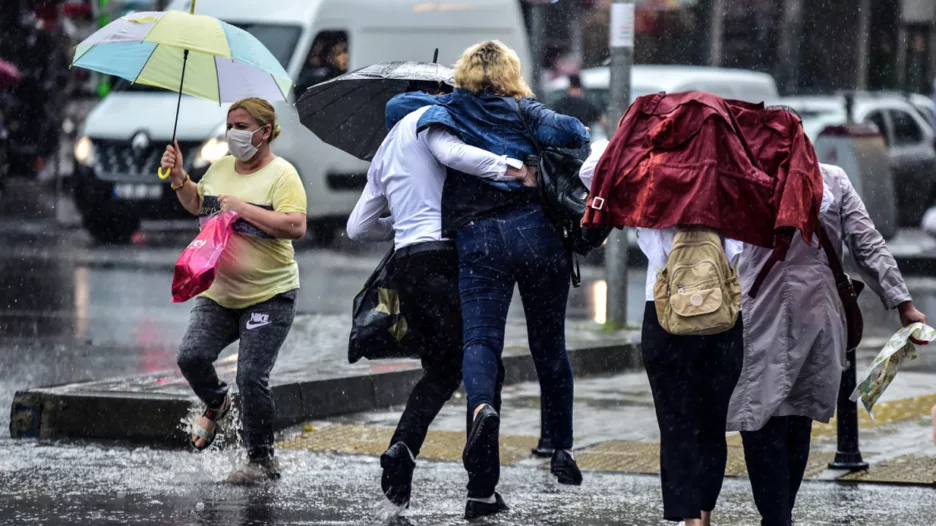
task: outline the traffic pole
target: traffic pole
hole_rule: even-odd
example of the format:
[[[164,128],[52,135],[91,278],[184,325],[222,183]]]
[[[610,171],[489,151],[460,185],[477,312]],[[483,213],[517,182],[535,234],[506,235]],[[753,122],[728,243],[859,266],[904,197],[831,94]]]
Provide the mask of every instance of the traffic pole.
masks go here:
[[[545,2],[542,0],[531,1],[530,13],[531,17],[531,25],[530,38],[532,58],[533,63],[531,70],[532,82],[530,86],[535,95],[542,96],[541,90],[542,86],[544,52],[546,44],[546,33]]]
[[[859,447],[859,433],[857,401],[850,400],[850,396],[857,384],[856,375],[856,349],[846,351],[846,367],[843,373],[838,397],[836,417],[837,421],[837,451],[833,462],[829,464],[829,469],[840,470],[847,470],[851,472],[868,470],[869,466],[862,458]]]
[[[611,6],[610,27],[610,101],[607,112],[609,125],[616,131],[616,125],[630,105],[631,71],[634,54],[635,13],[633,0],[614,0]],[[612,328],[623,328],[627,322],[628,276],[628,229],[613,231],[606,246],[605,259],[607,287],[607,325]]]

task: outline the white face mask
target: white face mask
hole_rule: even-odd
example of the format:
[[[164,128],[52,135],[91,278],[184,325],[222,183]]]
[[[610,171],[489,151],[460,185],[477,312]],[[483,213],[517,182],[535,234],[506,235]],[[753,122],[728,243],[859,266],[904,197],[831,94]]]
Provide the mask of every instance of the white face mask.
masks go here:
[[[262,130],[263,126],[254,131],[235,129],[229,129],[226,133],[226,139],[230,153],[238,160],[242,161],[247,161],[253,158],[259,150],[252,143],[253,135],[258,131]]]

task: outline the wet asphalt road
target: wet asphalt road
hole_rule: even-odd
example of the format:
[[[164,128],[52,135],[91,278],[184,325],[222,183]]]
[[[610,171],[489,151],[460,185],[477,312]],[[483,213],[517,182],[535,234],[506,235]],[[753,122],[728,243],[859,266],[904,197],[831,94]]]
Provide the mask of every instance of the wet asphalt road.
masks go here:
[[[96,446],[61,446],[19,442],[0,459],[0,524],[69,525],[73,524],[198,525],[202,526],[327,524],[332,525],[379,524],[379,467],[377,458],[289,452],[280,455],[285,474],[279,482],[252,488],[231,487],[222,481],[235,459],[230,453],[198,454]],[[660,520],[659,477],[587,472],[584,485],[576,489],[557,485],[541,462],[530,461],[530,465],[504,468],[499,488],[512,511],[484,524],[511,525],[612,525],[643,526],[668,524]],[[936,513],[932,489],[865,485],[859,486],[806,482],[800,493],[796,515],[797,525],[930,526]],[[416,474],[413,506],[392,525],[463,525],[465,474],[459,463],[420,462]],[[714,516],[717,525],[753,525],[758,523],[747,480],[728,479]]]
[[[82,230],[58,226],[47,213],[22,219],[33,207],[10,207],[0,201],[0,372],[0,424],[5,429],[14,390],[173,368],[177,343],[185,326],[190,305],[172,305],[168,299],[173,262],[195,231],[148,231],[144,246],[96,247]],[[232,488],[221,482],[235,461],[233,452],[197,456],[182,452],[129,449],[113,445],[43,444],[0,439],[0,524],[202,524],[374,524],[379,471],[375,458],[284,452],[285,479],[273,486],[250,489]],[[503,490],[514,511],[495,524],[606,524],[639,525],[659,524],[659,478],[616,474],[591,474],[582,489],[559,488],[536,463],[504,469]],[[852,524],[931,524],[936,511],[931,489],[806,483],[801,494],[799,524],[839,525]],[[299,300],[299,311],[333,327],[347,326],[351,299],[382,254],[382,248],[354,246],[344,240],[330,250],[303,244],[299,250],[303,287]],[[464,474],[459,464],[422,463],[417,473],[417,499],[403,524],[462,524]],[[727,481],[716,523],[737,525],[757,523],[746,480]],[[569,317],[584,319],[601,317],[601,269],[584,269],[586,284],[570,298]],[[896,319],[868,294],[863,297],[869,337],[886,337],[896,328]],[[918,304],[925,311],[936,314],[936,280],[924,277],[909,280]],[[630,319],[637,325],[642,312],[644,273],[631,271]],[[914,365],[918,370],[936,371],[936,360],[925,357]],[[515,304],[511,316],[523,314]]]

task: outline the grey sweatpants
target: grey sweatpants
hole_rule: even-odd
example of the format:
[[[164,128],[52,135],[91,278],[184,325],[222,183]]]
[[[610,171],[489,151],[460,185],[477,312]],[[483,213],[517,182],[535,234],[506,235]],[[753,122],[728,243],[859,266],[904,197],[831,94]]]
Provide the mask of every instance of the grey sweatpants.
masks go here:
[[[218,407],[223,401],[229,387],[218,378],[213,364],[223,349],[240,339],[236,380],[240,397],[243,438],[250,460],[266,459],[273,455],[274,432],[274,404],[269,386],[269,376],[281,347],[291,327],[295,314],[295,301],[297,290],[278,295],[269,300],[244,309],[228,309],[207,298],[198,297],[191,313],[190,322],[181,344],[177,360],[182,373],[198,397],[209,407]]]

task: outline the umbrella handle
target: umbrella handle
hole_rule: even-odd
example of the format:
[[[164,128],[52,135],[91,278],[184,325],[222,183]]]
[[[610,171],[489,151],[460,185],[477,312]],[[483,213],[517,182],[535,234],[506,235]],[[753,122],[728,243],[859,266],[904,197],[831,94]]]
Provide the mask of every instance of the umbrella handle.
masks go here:
[[[171,144],[175,144],[176,140],[176,136],[182,93],[184,82],[185,71],[189,50],[185,48],[183,56],[183,63],[179,90],[179,94],[177,102],[177,106]],[[158,179],[165,180],[171,176],[171,168],[164,171],[161,166],[157,170]],[[192,13],[194,13],[194,6],[195,0],[192,0]]]

